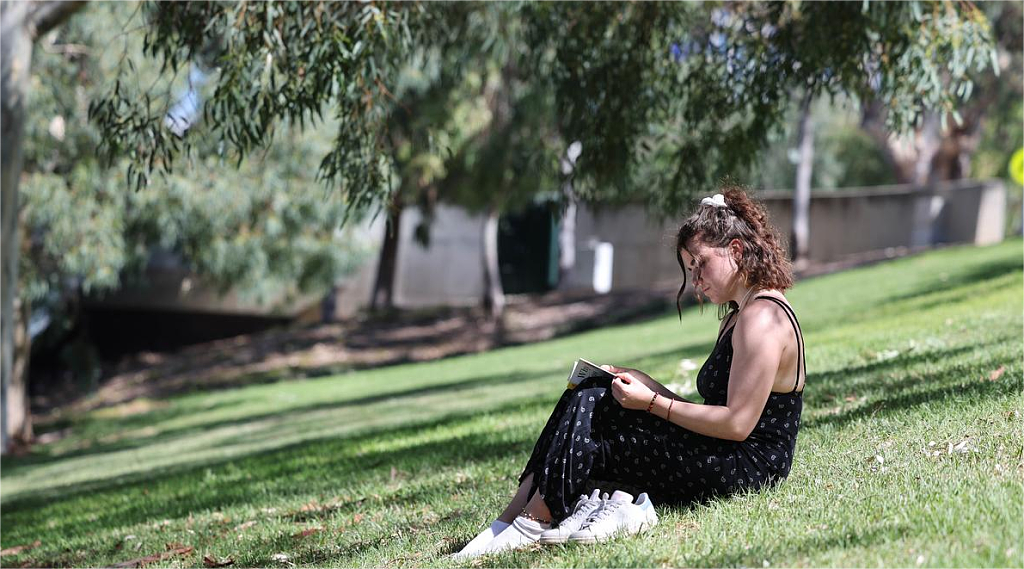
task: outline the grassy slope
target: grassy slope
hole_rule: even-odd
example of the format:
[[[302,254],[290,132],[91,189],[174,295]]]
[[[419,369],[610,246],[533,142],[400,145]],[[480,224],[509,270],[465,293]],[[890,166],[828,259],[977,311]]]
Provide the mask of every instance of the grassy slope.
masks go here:
[[[703,360],[715,339],[716,319],[690,310],[679,324],[675,315],[536,344],[423,364],[392,367],[323,378],[188,395],[163,402],[142,401],[71,420],[71,435],[24,458],[2,460],[2,547],[41,541],[40,547],[0,559],[3,565],[105,565],[160,552],[174,542],[195,547],[194,553],[160,560],[161,566],[198,566],[204,554],[234,558],[236,566],[449,566],[443,555],[460,546],[500,510],[575,357],[638,367],[665,381],[684,383],[695,373],[680,371],[680,359]],[[486,566],[653,566],[657,565],[744,566],[1024,566],[1021,411],[1024,306],[1020,239],[994,247],[950,249],[803,282],[789,295],[805,329],[809,373],[804,424],[791,477],[780,487],[691,508],[661,511],[662,524],[647,536],[595,547],[540,548],[481,559]],[[1001,367],[1004,375],[990,382],[990,374]],[[287,563],[271,560],[278,552],[287,555]]]

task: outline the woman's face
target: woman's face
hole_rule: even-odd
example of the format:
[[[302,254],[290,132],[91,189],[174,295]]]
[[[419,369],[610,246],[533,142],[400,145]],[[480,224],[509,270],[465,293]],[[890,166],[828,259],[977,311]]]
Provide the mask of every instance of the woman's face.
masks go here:
[[[716,304],[736,299],[743,280],[734,256],[742,250],[739,241],[735,239],[726,247],[710,247],[696,239],[690,241],[687,248],[681,249],[679,253],[688,271],[695,290]]]

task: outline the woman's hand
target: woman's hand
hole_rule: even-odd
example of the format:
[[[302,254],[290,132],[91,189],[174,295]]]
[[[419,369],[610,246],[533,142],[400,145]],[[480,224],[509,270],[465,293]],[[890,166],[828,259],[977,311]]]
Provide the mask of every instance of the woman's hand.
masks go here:
[[[602,369],[609,371],[616,376],[611,385],[613,397],[626,409],[637,410],[646,410],[654,396],[655,392],[648,387],[644,379],[653,381],[649,376],[637,370],[606,365],[601,365]]]
[[[649,386],[658,383],[647,374],[641,371],[634,369],[614,366],[606,364],[599,366],[603,369],[617,375],[622,374],[629,374],[631,378],[639,381]]]

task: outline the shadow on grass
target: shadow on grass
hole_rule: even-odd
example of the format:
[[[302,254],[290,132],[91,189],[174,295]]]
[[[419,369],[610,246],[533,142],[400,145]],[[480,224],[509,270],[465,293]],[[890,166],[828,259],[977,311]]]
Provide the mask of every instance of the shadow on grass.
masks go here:
[[[321,402],[289,408],[285,410],[214,421],[162,431],[156,434],[122,439],[109,443],[91,443],[88,447],[57,455],[37,454],[21,457],[3,457],[0,461],[0,466],[9,475],[17,475],[25,468],[44,465],[72,458],[134,449],[215,429],[257,422],[278,417],[283,417],[333,409],[339,411],[392,399],[423,396],[446,391],[457,397],[459,392],[501,382],[516,382],[531,378],[556,373],[556,368],[535,372],[511,372],[479,376],[451,382],[440,383],[398,391],[384,391],[368,396],[352,399]],[[180,406],[112,420],[116,426],[105,430],[112,432],[140,430],[152,425],[186,416],[212,412],[237,403],[224,402],[214,406],[199,409]],[[104,421],[93,419],[88,423],[99,423]]]
[[[1000,258],[984,264],[972,265],[969,269],[961,270],[950,269],[946,280],[936,279],[929,281],[919,288],[909,293],[886,299],[885,304],[896,304],[924,296],[951,291],[955,289],[969,289],[977,286],[985,281],[995,280],[1007,274],[1024,271],[1024,265],[1018,255],[1014,257]],[[968,290],[962,295],[958,295],[952,302],[966,297]],[[944,298],[943,303],[948,302]]]
[[[201,408],[179,405],[121,418],[101,419],[87,419],[67,426],[87,432],[91,429],[99,431],[94,438],[84,437],[86,447],[55,455],[46,452],[46,447],[38,447],[42,452],[20,457],[0,457],[0,467],[12,476],[20,474],[27,468],[41,466],[74,458],[135,449],[181,437],[199,434],[215,429],[258,422],[275,418],[334,409],[339,410],[377,403],[385,400],[428,395],[449,390],[455,397],[459,392],[492,384],[515,382],[546,375],[556,375],[561,371],[568,372],[569,368],[560,366],[538,371],[522,372],[510,371],[429,385],[405,390],[387,391],[356,399],[329,401],[291,407],[284,410],[213,421],[161,431],[152,435],[128,436],[107,443],[101,440],[117,433],[130,433],[187,416],[215,412],[238,403],[227,401]],[[686,353],[710,353],[713,342],[696,342],[678,348],[640,355],[630,359],[634,362],[651,362],[661,359],[674,359]],[[337,378],[337,381],[356,380],[355,375]]]
[[[879,362],[812,375],[808,379],[807,408],[818,408],[832,404],[854,391],[861,392],[871,402],[834,414],[814,417],[804,421],[803,428],[814,428],[825,425],[841,425],[880,414],[909,409],[933,401],[939,401],[949,398],[971,398],[978,394],[1005,395],[1020,389],[1020,381],[1015,380],[1015,376],[1008,374],[1000,381],[987,381],[975,376],[978,370],[990,370],[1012,362],[1008,356],[990,356],[967,362],[952,364],[936,373],[912,373],[913,367],[930,362],[947,361],[969,353],[987,354],[986,348],[1013,342],[1017,337],[1007,335],[994,338],[987,342],[942,350],[921,351]],[[885,377],[891,374],[898,374],[893,380]],[[872,377],[876,378],[871,383],[863,383]],[[929,387],[921,391],[921,385]]]
[[[315,439],[238,458],[227,458],[180,465],[157,473],[135,473],[105,480],[66,485],[6,500],[3,504],[3,520],[14,528],[36,525],[47,519],[46,532],[60,532],[93,527],[124,527],[154,519],[185,517],[190,513],[265,502],[268,495],[281,499],[294,494],[336,493],[341,489],[389,475],[391,466],[409,472],[427,471],[448,466],[459,466],[527,453],[533,441],[525,439],[510,443],[502,441],[486,431],[387,451],[354,453],[352,449],[373,441],[398,440],[429,430],[451,429],[476,419],[478,411],[341,438]],[[534,403],[513,403],[488,411],[499,414],[535,411],[551,406],[554,402],[542,401]],[[75,502],[103,504],[106,508],[84,521],[86,508],[75,508]],[[66,504],[73,512],[46,511],[53,504]],[[537,424],[538,434],[544,424]],[[254,495],[254,484],[260,490]]]
[[[1019,252],[964,269],[954,265],[943,271],[947,276],[945,281],[938,275],[918,283],[911,290],[900,295],[882,296],[876,300],[867,299],[853,311],[823,319],[815,318],[815,314],[808,314],[800,320],[806,336],[813,336],[814,332],[831,328],[840,323],[866,322],[876,317],[876,310],[897,308],[897,312],[918,312],[932,309],[940,305],[952,304],[986,292],[990,289],[1006,285],[994,281],[1014,272],[1020,272],[1023,268]],[[894,312],[887,312],[884,317],[888,319],[894,317]],[[910,306],[902,307],[898,305],[910,302]],[[929,295],[937,298],[928,300]],[[798,305],[798,317],[804,316],[799,313]]]
[[[950,399],[972,399],[979,395],[994,396],[1011,395],[1020,391],[1021,383],[1009,377],[1000,381],[988,381],[982,378],[973,378],[971,382],[963,383],[964,378],[960,369],[952,368],[938,374],[926,375],[916,378],[909,377],[895,385],[887,384],[886,388],[893,387],[899,389],[900,393],[880,398],[871,404],[859,406],[837,414],[816,417],[807,421],[803,427],[812,429],[826,425],[844,425],[862,419],[870,418],[882,414],[889,414],[914,408],[930,402],[942,401]],[[909,391],[913,386],[933,383],[937,386],[932,388],[918,391]],[[1003,362],[991,358],[986,365],[995,366]]]
[[[902,371],[924,363],[946,360],[972,352],[1014,341],[1017,336],[1001,335],[986,342],[959,346],[947,349],[919,350],[901,354],[893,358],[817,373],[811,373],[807,381],[809,388],[805,395],[814,405],[829,403],[842,396],[848,395],[853,386],[849,384],[868,376],[882,377],[889,373]]]

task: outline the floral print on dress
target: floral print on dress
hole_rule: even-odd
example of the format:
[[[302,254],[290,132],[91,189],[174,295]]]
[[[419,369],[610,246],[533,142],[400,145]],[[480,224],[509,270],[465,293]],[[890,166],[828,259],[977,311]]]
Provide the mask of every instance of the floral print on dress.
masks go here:
[[[539,491],[556,521],[570,514],[577,498],[593,480],[639,488],[659,504],[682,505],[743,489],[769,486],[787,477],[791,469],[802,408],[802,392],[771,393],[759,420],[746,440],[739,442],[713,438],[690,431],[643,411],[624,410],[611,396],[610,381],[591,378],[563,393],[540,435],[520,479],[520,484],[531,472],[534,476],[530,496]],[[725,405],[732,357],[731,326],[723,332],[697,377],[697,389],[708,405]],[[795,315],[787,305],[772,297],[756,297],[774,301],[786,310],[798,339],[798,385],[801,371],[805,370],[802,337]],[[712,476],[700,476],[697,472],[706,472]]]

